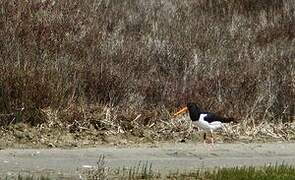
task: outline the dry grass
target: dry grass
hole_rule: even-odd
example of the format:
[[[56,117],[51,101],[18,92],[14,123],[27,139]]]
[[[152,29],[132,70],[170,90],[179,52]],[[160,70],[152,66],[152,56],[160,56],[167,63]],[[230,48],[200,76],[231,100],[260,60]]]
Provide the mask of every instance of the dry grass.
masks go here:
[[[51,131],[55,128],[71,135],[87,133],[104,139],[102,134],[107,136],[120,134],[153,140],[170,138],[172,132],[189,136],[185,131],[187,125],[176,125],[170,121],[169,113],[189,101],[195,101],[208,110],[235,117],[243,124],[232,131],[241,136],[247,132],[259,133],[264,130],[255,131],[261,123],[273,124],[279,124],[286,133],[291,133],[281,125],[287,122],[294,123],[295,101],[294,29],[295,19],[295,3],[291,0],[205,0],[199,1],[187,0],[179,2],[170,0],[157,1],[153,0],[143,1],[115,1],[97,0],[75,1],[70,0],[60,1],[49,0],[41,1],[15,1],[5,0],[0,2],[0,122],[4,133],[15,123],[21,122],[38,131]],[[244,124],[250,124],[252,129],[246,130]],[[276,134],[281,130],[270,130]]]
[[[104,107],[101,111],[93,107],[82,111],[85,116],[80,119],[75,119],[77,114],[83,113],[64,112],[64,116],[60,116],[60,112],[49,110],[43,112],[50,117],[47,122],[36,126],[32,126],[25,123],[12,124],[1,128],[0,132],[1,136],[0,140],[0,144],[5,147],[65,147],[84,147],[93,146],[101,144],[128,145],[142,143],[173,142],[188,142],[195,143],[202,142],[203,134],[198,128],[193,126],[188,116],[174,118],[170,117],[169,112],[163,109],[159,112],[147,112],[147,114],[134,114],[128,113],[128,116],[118,115],[118,109],[114,108]],[[218,143],[230,143],[243,142],[247,143],[256,142],[294,142],[295,138],[295,122],[286,122],[288,123],[278,122],[277,123],[265,121],[257,123],[249,120],[245,120],[235,124],[230,124],[225,126],[223,130],[218,131],[214,133],[215,139]]]

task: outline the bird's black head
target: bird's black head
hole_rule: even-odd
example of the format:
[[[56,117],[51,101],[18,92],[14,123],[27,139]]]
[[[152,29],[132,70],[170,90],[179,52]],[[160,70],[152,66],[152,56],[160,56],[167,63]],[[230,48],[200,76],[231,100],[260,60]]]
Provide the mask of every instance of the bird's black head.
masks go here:
[[[191,120],[193,121],[197,121],[199,118],[200,114],[200,110],[196,104],[192,102],[188,102],[190,103],[187,103],[187,106]]]

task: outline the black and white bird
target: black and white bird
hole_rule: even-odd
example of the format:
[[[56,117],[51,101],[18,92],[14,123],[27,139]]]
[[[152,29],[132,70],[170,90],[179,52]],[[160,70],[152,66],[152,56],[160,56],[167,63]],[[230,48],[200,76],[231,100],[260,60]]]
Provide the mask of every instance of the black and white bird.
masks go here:
[[[211,143],[213,146],[214,142],[213,135],[213,131],[217,129],[223,128],[223,124],[226,123],[235,122],[234,118],[227,118],[219,116],[214,113],[210,112],[202,112],[195,103],[189,102],[186,107],[175,113],[174,116],[176,116],[183,113],[188,111],[189,112],[190,120],[191,118],[193,124],[195,124],[199,127],[205,131],[204,136],[204,144],[206,141],[206,132],[210,132],[211,136]]]

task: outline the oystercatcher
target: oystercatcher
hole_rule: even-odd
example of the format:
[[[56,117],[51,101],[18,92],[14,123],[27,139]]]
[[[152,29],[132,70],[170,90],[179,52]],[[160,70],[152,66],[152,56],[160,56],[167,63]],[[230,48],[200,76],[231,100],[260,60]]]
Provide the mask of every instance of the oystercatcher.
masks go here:
[[[189,115],[191,120],[192,120],[193,124],[195,124],[202,129],[205,130],[204,137],[204,144],[206,141],[206,132],[210,132],[211,136],[211,142],[212,146],[214,144],[213,135],[213,131],[215,130],[223,127],[223,123],[226,123],[235,122],[234,118],[227,118],[219,116],[214,113],[210,112],[202,112],[195,103],[189,102],[186,107],[175,113],[174,116],[176,116],[183,113],[187,111],[189,111]]]

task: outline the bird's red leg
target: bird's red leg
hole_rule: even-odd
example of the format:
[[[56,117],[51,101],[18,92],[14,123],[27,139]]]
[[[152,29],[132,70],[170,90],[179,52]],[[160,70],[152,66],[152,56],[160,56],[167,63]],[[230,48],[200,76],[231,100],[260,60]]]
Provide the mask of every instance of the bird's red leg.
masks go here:
[[[214,145],[214,139],[215,138],[211,137],[211,143],[213,147]]]
[[[211,146],[214,147],[214,142],[213,131],[212,130],[210,131],[211,135]]]
[[[204,132],[203,139],[203,143],[205,146],[206,142],[206,132]]]

